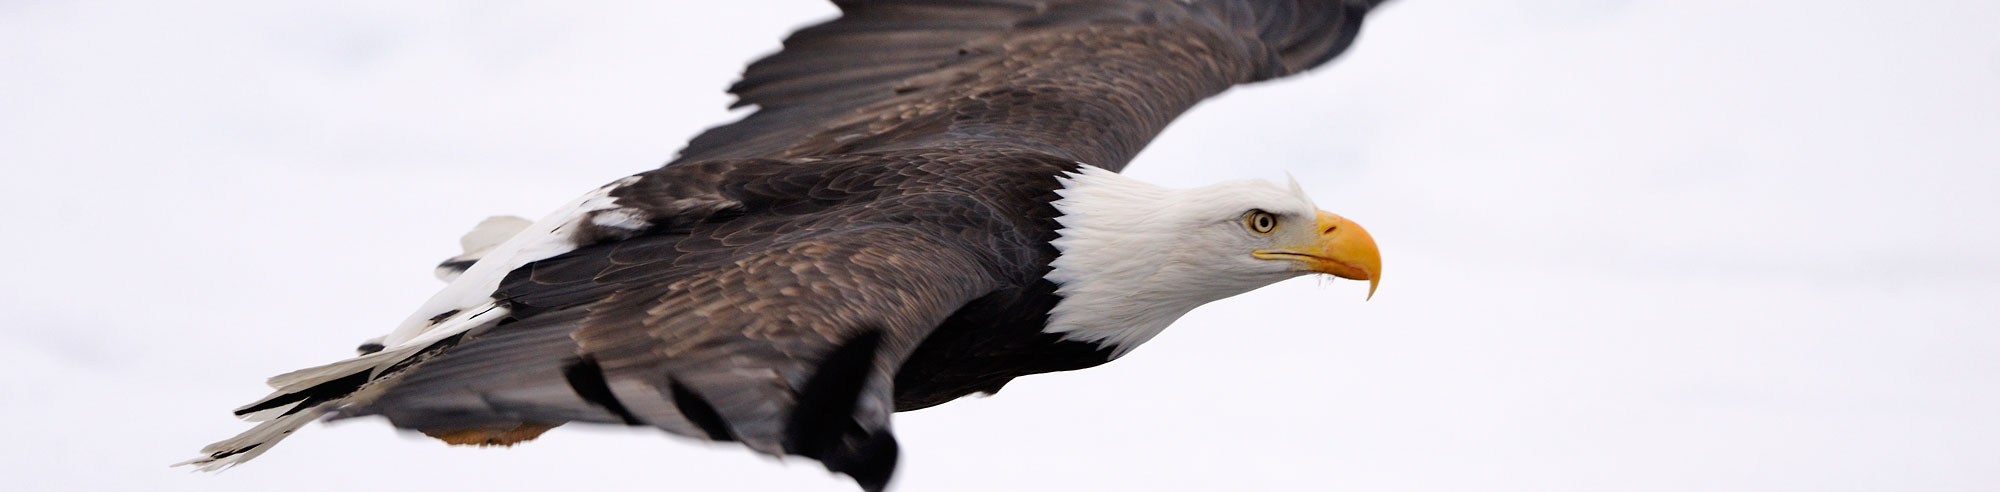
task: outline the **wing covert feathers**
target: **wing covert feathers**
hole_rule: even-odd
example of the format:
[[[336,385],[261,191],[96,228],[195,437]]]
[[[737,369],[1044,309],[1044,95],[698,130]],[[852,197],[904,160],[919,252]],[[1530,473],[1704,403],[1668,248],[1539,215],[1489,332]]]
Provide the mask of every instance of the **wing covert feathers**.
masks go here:
[[[838,2],[842,17],[796,31],[784,41],[783,50],[750,64],[730,91],[739,97],[734,106],[757,105],[758,111],[736,122],[713,128],[693,138],[675,163],[722,158],[788,158],[928,146],[973,146],[1034,150],[1118,171],[1174,117],[1201,100],[1238,84],[1282,77],[1321,65],[1347,49],[1365,16],[1381,0],[999,0],[989,1],[895,0]]]

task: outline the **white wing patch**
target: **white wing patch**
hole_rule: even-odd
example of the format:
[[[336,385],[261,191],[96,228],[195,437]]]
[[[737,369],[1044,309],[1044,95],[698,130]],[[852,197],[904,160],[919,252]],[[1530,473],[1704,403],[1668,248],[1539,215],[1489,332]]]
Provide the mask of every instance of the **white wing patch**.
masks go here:
[[[559,255],[577,249],[572,233],[592,220],[593,212],[617,209],[616,198],[609,195],[613,190],[637,181],[640,177],[632,176],[615,181],[582,196],[540,220],[527,226],[489,251],[380,341],[388,349],[412,343],[418,336],[437,325],[431,320],[447,313],[467,310],[491,301],[491,296],[508,273],[529,263]],[[615,212],[598,215],[599,219],[611,216],[626,217],[627,221],[617,224],[620,228],[634,229],[644,224],[630,213]]]
[[[493,216],[482,221],[460,239],[462,253],[446,260],[438,266],[435,272],[439,279],[448,283],[456,279],[471,264],[482,258],[507,240],[518,235],[534,223],[522,217],[510,216]]]

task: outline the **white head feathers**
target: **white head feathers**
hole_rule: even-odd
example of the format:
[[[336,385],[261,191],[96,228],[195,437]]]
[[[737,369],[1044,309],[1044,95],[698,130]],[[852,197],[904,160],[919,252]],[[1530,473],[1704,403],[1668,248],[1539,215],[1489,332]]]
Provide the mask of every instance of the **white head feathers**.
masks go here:
[[[1061,213],[1059,237],[1051,243],[1060,252],[1046,278],[1056,284],[1063,299],[1051,312],[1045,332],[1064,334],[1066,339],[1109,345],[1118,357],[1148,340],[1193,308],[1305,273],[1286,263],[1255,259],[1250,253],[1295,230],[1309,234],[1318,209],[1293,179],[1288,186],[1262,180],[1236,181],[1189,189],[1173,189],[1147,184],[1101,168],[1085,165],[1061,178],[1060,199],[1052,204]],[[1283,221],[1303,221],[1307,225],[1269,234],[1253,231],[1244,220],[1261,210]]]

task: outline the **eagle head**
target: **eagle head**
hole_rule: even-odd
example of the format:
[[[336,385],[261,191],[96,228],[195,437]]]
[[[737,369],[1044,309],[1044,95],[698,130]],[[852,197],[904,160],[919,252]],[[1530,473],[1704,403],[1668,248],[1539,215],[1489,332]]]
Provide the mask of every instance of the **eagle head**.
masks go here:
[[[1111,347],[1118,356],[1157,334],[1181,315],[1205,303],[1240,294],[1285,279],[1308,274],[1327,274],[1342,278],[1368,281],[1371,299],[1382,273],[1380,255],[1370,233],[1351,220],[1317,208],[1295,181],[1285,184],[1259,180],[1232,181],[1191,189],[1167,189],[1088,165],[1062,177],[1055,208],[1060,212],[1058,238],[1051,243],[1059,252],[1047,277],[1063,298],[1051,312],[1046,332],[1064,334],[1066,339],[1094,342]]]

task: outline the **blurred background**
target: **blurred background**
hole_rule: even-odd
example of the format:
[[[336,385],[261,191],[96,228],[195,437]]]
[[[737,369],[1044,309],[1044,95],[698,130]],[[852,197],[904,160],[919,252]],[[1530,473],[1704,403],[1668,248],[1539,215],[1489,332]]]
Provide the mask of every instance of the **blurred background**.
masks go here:
[[[1294,174],[1323,207],[1367,224],[1386,252],[1386,280],[1372,302],[1360,282],[1292,281],[1200,308],[1133,355],[1096,370],[1022,378],[999,395],[899,415],[900,490],[2000,491],[2000,31],[2000,4],[1991,1],[1397,0],[1376,11],[1350,54],[1307,76],[1237,89],[1186,114],[1137,159],[1129,174],[1176,187]],[[697,131],[732,119],[723,88],[792,29],[836,13],[821,0],[567,3],[510,1],[174,2],[0,0],[0,206],[8,282],[0,285],[0,421],[10,425],[0,464],[10,490],[855,490],[809,461],[771,461],[734,446],[707,446],[649,431],[569,426],[515,449],[450,448],[370,419],[309,428],[253,463],[215,476],[166,467],[245,427],[226,412],[261,395],[265,376],[345,357],[360,340],[385,332],[438,287],[430,267],[457,252],[456,237],[489,214],[541,215],[587,189],[664,162]]]

